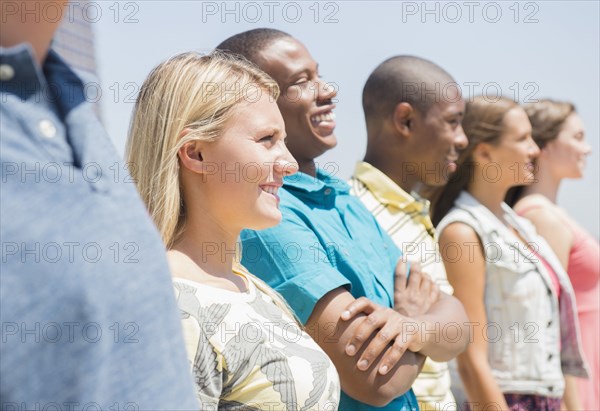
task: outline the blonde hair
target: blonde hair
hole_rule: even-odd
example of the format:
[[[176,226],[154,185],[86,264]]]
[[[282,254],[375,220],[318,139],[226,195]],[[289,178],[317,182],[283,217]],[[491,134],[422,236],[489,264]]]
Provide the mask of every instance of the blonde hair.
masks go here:
[[[257,93],[267,92],[274,102],[279,95],[279,88],[273,79],[253,64],[240,56],[216,51],[204,56],[193,52],[179,54],[160,64],[153,69],[141,87],[134,109],[126,149],[126,156],[132,178],[136,181],[137,189],[148,209],[151,217],[156,225],[167,248],[171,249],[185,229],[186,208],[180,188],[178,150],[187,143],[196,140],[210,142],[218,140],[233,115],[235,107],[247,101],[257,101]],[[296,319],[289,307],[278,294],[255,276],[249,275],[259,290],[271,297],[277,306]],[[189,130],[183,137],[182,130]]]
[[[183,231],[186,213],[179,185],[179,165],[177,153],[182,146],[191,141],[198,140],[211,142],[218,139],[232,115],[234,107],[245,101],[250,87],[262,92],[269,92],[275,100],[280,92],[274,80],[251,63],[239,57],[217,52],[203,56],[196,53],[182,53],[158,65],[143,83],[135,105],[126,148],[126,155],[132,177],[136,181],[138,190],[159,230],[166,247],[170,249]],[[183,138],[181,134],[184,129],[191,130]]]

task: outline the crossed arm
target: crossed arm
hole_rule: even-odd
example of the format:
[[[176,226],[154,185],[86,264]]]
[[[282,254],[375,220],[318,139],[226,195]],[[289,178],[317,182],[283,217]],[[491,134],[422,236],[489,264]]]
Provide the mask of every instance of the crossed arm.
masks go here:
[[[411,352],[406,352],[395,365],[391,367],[385,375],[380,374],[379,369],[383,364],[363,370],[358,368],[359,357],[346,355],[346,347],[367,316],[357,311],[354,317],[348,320],[342,320],[341,315],[351,303],[356,301],[345,288],[341,287],[327,293],[316,305],[306,325],[306,330],[328,355],[336,366],[340,379],[342,390],[350,396],[362,402],[375,406],[384,406],[410,389],[411,385],[421,370],[425,357],[419,354]],[[376,337],[370,336],[368,342]]]
[[[307,331],[330,357],[338,369],[343,390],[355,399],[376,406],[383,406],[408,391],[421,369],[427,355],[439,361],[446,361],[464,350],[469,337],[466,327],[466,315],[460,303],[454,298],[441,292],[430,278],[414,265],[407,285],[403,262],[396,266],[396,279],[395,299],[399,310],[382,307],[363,297],[356,299],[342,287],[329,292],[318,302],[307,323]],[[462,325],[465,329],[449,339],[442,331],[449,322]]]

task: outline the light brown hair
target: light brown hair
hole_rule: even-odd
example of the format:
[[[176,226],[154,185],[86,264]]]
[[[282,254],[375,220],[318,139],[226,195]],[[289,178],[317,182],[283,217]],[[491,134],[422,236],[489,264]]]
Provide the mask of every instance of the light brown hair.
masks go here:
[[[463,129],[468,139],[468,145],[460,154],[457,164],[457,171],[451,175],[447,184],[443,187],[433,190],[431,197],[431,213],[433,225],[437,225],[453,206],[461,191],[465,190],[474,176],[474,170],[475,164],[473,158],[474,149],[481,143],[498,144],[505,127],[503,122],[506,114],[512,109],[520,106],[514,101],[504,97],[493,101],[484,96],[478,96],[467,102],[464,118],[462,124]]]

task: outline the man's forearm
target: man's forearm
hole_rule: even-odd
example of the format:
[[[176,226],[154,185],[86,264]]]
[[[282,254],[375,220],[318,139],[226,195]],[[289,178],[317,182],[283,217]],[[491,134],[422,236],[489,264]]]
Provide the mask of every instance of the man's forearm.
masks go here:
[[[419,316],[415,316],[414,320],[419,324],[419,330],[420,336],[423,346],[419,353],[429,357],[436,361],[449,361],[465,350],[469,340],[468,318],[461,303],[455,298],[442,292],[440,298],[436,303],[434,303],[428,312]]]

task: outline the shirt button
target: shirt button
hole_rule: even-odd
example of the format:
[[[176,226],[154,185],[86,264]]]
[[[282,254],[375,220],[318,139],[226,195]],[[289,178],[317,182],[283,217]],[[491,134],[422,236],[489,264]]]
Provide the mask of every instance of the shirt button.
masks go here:
[[[329,188],[328,188],[324,190],[324,194],[327,195],[329,195],[330,194],[332,190]]]
[[[48,120],[43,120],[39,122],[38,126],[40,131],[43,136],[50,139],[55,137],[57,132],[56,128],[52,122]]]
[[[549,361],[553,358],[553,354],[549,354],[548,357],[548,361]]]
[[[547,327],[550,327],[552,324],[552,320],[550,320],[549,322],[548,320]]]
[[[7,81],[11,80],[14,76],[14,70],[10,65],[6,64],[1,64],[0,67],[0,81]]]

